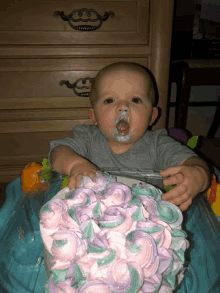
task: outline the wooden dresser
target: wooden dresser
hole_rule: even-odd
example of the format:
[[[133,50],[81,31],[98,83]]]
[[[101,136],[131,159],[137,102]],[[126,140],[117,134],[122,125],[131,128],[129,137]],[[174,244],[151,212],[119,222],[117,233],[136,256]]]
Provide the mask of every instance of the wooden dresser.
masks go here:
[[[54,0],[8,0],[1,3],[0,20],[0,85],[1,89],[0,102],[0,182],[8,182],[19,175],[25,165],[32,162],[41,162],[43,158],[47,156],[51,139],[63,138],[71,135],[72,129],[75,125],[84,123],[89,124],[88,111],[90,104],[88,97],[80,96],[85,90],[80,88],[84,86],[89,87],[91,83],[88,78],[94,78],[99,70],[109,64],[119,61],[128,61],[137,62],[150,68],[157,80],[160,100],[159,106],[162,110],[162,115],[154,129],[158,129],[165,126],[170,49],[171,30],[173,13],[173,0],[121,0],[117,1],[105,0],[94,1]],[[68,81],[72,84],[77,81],[76,93],[65,85],[60,85],[61,80]]]

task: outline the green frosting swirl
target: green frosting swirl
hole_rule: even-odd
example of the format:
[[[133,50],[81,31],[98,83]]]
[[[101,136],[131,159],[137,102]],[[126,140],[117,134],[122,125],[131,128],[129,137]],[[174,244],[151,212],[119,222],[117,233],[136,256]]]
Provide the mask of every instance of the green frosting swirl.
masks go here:
[[[123,223],[125,220],[125,216],[124,218],[117,222],[107,223],[108,222],[104,223],[104,222],[97,224],[100,226],[98,227],[108,228],[112,228],[117,227]]]
[[[82,285],[86,282],[86,276],[85,278],[81,270],[80,269],[79,265],[76,263],[74,263],[74,275],[75,279],[73,285],[74,288],[77,288]]]
[[[139,273],[137,271],[134,267],[128,264],[128,268],[130,275],[130,282],[131,286],[127,289],[129,290],[124,291],[124,293],[131,293],[138,292],[140,286],[139,282],[140,283]],[[114,293],[119,293],[112,290],[111,292]]]
[[[143,215],[142,208],[140,205],[134,213],[133,212],[132,219],[134,222],[139,221],[146,222],[146,220],[144,216]]]
[[[146,230],[143,230],[140,229],[132,231],[131,232],[127,234],[126,239],[126,241],[131,241],[132,243],[134,235],[135,234],[138,232],[145,232],[147,234]]]
[[[182,249],[178,249],[180,250],[176,250],[172,252],[175,253],[180,259],[184,264],[185,259],[184,250]]]
[[[186,238],[187,236],[186,232],[176,229],[172,229],[172,237],[181,237]]]
[[[115,250],[111,249],[109,255],[105,257],[104,258],[97,261],[98,267],[104,266],[109,264],[114,261],[115,258],[117,253],[116,252]]]
[[[56,244],[57,244],[59,248],[64,246],[68,243],[66,241],[60,240],[54,240]]]
[[[68,213],[71,218],[79,225],[79,223],[77,219],[74,214],[75,206],[73,206],[69,208]]]
[[[141,188],[141,186],[133,185],[131,189],[133,197],[134,196],[143,196],[145,195],[156,200],[156,201],[161,200],[161,197],[158,192],[156,188],[152,186],[150,186],[146,189],[147,188]]]
[[[132,253],[137,253],[135,254],[140,253],[141,249],[139,245],[134,244],[128,245],[126,243],[126,248]]]
[[[130,199],[129,204],[129,205],[133,206],[133,205],[137,206],[141,206],[141,204],[137,197],[134,197],[134,196]]]
[[[142,230],[142,231],[147,233],[148,234],[152,234],[160,231],[166,228],[164,227],[153,227],[155,228],[150,228]]]
[[[169,202],[164,202],[160,201],[162,202],[158,202],[157,209],[158,213],[158,217],[163,221],[164,221],[169,224],[175,223],[179,221],[179,214],[177,210],[171,205],[170,206]]]
[[[130,287],[125,293],[131,293],[138,292],[138,291],[140,284],[139,285],[140,281],[139,275],[138,271],[133,267],[134,266],[128,265],[128,269],[130,273],[131,282],[131,286]]]
[[[104,247],[98,247],[90,245],[89,244],[87,249],[88,253],[102,253],[106,251],[106,248]]]
[[[94,217],[98,218],[99,220],[101,217],[101,205],[99,201],[98,201],[96,205],[93,210],[93,213]]]
[[[58,284],[60,282],[64,282],[65,280],[66,275],[68,271],[68,269],[64,270],[60,270],[54,269],[55,270],[51,270],[52,276],[53,276],[53,280],[54,284]]]
[[[90,199],[91,198],[87,197],[85,204],[86,205],[90,203]]]
[[[175,274],[171,273],[169,275],[164,278],[163,278],[166,282],[167,284],[171,286],[172,290],[176,289],[175,288],[176,281],[176,277]]]
[[[85,228],[83,232],[82,238],[85,239],[93,239],[94,235],[93,234],[93,228],[91,220],[90,220]]]

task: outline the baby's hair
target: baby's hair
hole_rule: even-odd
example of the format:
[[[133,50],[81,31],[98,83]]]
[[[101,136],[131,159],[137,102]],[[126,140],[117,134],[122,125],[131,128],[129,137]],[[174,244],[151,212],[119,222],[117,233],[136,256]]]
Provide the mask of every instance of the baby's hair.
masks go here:
[[[149,90],[148,92],[152,99],[153,106],[156,107],[158,102],[158,93],[156,81],[152,73],[149,69],[142,65],[135,63],[133,64],[136,64],[146,72],[150,79],[150,83]]]
[[[91,91],[89,96],[93,109],[97,100],[96,93],[97,80],[105,73],[110,72],[113,70],[121,69],[136,70],[140,70],[138,71],[144,70],[150,80],[150,84],[148,92],[149,96],[151,97],[152,103],[154,107],[157,105],[158,99],[158,94],[156,82],[154,77],[150,70],[141,64],[129,62],[119,62],[108,65],[107,67],[106,67],[100,70],[95,79],[91,87]]]

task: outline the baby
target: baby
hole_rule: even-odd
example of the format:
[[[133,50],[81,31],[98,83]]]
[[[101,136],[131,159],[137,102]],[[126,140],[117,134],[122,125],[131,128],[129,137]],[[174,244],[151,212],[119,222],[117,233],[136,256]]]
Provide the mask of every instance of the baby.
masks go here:
[[[82,178],[85,174],[94,180],[101,168],[115,167],[122,168],[137,168],[159,170],[162,177],[169,177],[163,181],[165,186],[172,185],[176,185],[173,189],[164,194],[162,199],[177,205],[184,212],[191,204],[193,199],[197,194],[206,190],[210,184],[210,173],[207,164],[201,159],[191,150],[187,147],[182,145],[167,135],[167,131],[163,129],[155,131],[149,131],[148,127],[153,124],[158,115],[158,110],[156,106],[155,95],[156,90],[154,80],[149,70],[138,64],[126,62],[118,62],[110,65],[101,70],[97,75],[92,87],[90,97],[92,107],[89,111],[89,115],[93,125],[79,125],[73,128],[73,137],[54,141],[51,142],[51,147],[49,158],[52,168],[58,172],[69,176],[69,188],[71,189],[79,187]]]

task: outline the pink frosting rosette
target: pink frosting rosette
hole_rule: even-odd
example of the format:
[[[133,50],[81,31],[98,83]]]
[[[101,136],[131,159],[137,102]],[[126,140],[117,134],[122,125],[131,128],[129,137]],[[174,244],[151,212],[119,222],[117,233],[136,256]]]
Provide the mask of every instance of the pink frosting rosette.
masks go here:
[[[127,259],[126,249],[125,244],[126,246],[126,238],[125,234],[117,231],[108,231],[106,234],[108,242],[108,247],[116,252],[116,257],[119,259]]]
[[[155,242],[153,238],[148,234],[140,230],[136,230],[136,231],[131,232],[127,235],[126,240],[127,256],[129,261],[133,260],[133,261],[138,263],[141,267],[141,268],[148,267],[153,263],[157,254],[157,250]]]
[[[79,226],[75,220],[73,220],[72,216],[71,218],[69,214],[68,213],[68,212],[64,213],[63,213],[59,223],[59,230],[72,230],[76,232],[81,232],[79,228]]]
[[[93,273],[94,275],[94,270],[96,270],[96,268],[97,264],[95,259],[91,259],[89,256],[89,254],[85,254],[85,255],[77,260],[77,263],[81,271],[82,273],[83,271],[83,275],[87,276],[87,281],[91,280],[92,278]]]
[[[77,206],[74,210],[74,216],[80,226],[83,222],[89,221],[87,220],[93,219],[93,209],[90,204],[90,206]]]
[[[170,248],[174,250],[178,250],[181,249],[185,251],[189,246],[189,243],[187,239],[186,240],[187,234],[185,232],[177,229],[172,229],[172,241],[170,247]]]
[[[158,269],[157,274],[163,274],[167,269],[172,267],[172,256],[166,248],[159,248],[158,250],[158,254],[160,261]]]
[[[72,195],[73,197],[74,198],[65,200],[66,205],[69,207],[69,214],[74,221],[76,221],[78,225],[80,225],[84,222],[90,219],[96,219],[99,215],[95,215],[94,210],[97,204],[96,196],[94,192],[91,190],[86,189],[85,193],[84,191],[83,193],[82,188],[80,188],[79,192],[77,192]],[[81,203],[80,204],[77,200],[80,198],[81,199]],[[101,206],[100,204],[100,215],[101,217]]]
[[[49,290],[49,292],[58,293],[64,293],[62,292],[69,293],[77,293],[77,292],[73,287],[72,289],[71,284],[60,282],[57,284],[56,285],[53,281],[53,277],[52,279],[51,277],[49,281],[47,285],[46,283],[45,289],[47,289],[44,291]]]
[[[88,242],[88,243],[91,247],[107,249],[109,244],[108,243],[107,232],[105,231],[100,231],[96,233],[94,233],[94,235],[93,239],[89,239]]]
[[[143,283],[143,274],[139,264],[138,264],[134,262],[129,262],[125,260],[120,260],[118,261],[113,263],[109,268],[108,273],[108,277],[107,282],[111,292],[119,293],[124,292],[138,292]]]
[[[149,218],[144,221],[137,221],[136,226],[137,229],[141,229],[146,231],[146,232],[150,234],[163,228],[165,226],[160,224],[160,219],[158,219],[157,217],[155,218],[159,221],[157,222],[154,221],[155,217],[152,218],[153,220],[150,219],[150,215]]]
[[[178,228],[181,224],[183,220],[183,216],[181,211],[177,206],[170,202],[161,200],[160,202],[159,200],[157,207],[158,213],[158,217],[163,221],[169,224],[171,228]]]
[[[85,284],[76,292],[78,293],[107,293],[111,293],[107,284],[99,280],[95,280],[97,281],[92,281]]]
[[[143,201],[144,196],[145,197],[149,197],[152,198],[157,201],[161,201],[162,191],[155,187],[147,183],[141,182],[137,184],[134,184],[131,189],[132,195],[137,197],[141,196]]]
[[[160,259],[158,255],[157,255],[154,260],[154,261],[151,265],[147,267],[147,266],[143,268],[144,276],[145,280],[146,279],[154,275],[155,275],[158,270],[160,262]]]
[[[165,247],[163,248],[169,249],[169,246],[170,248],[172,238],[171,233],[166,227],[161,227],[161,230],[158,231],[151,234],[151,236],[155,239],[153,240],[157,243],[157,247],[160,248]]]
[[[125,208],[126,208],[131,198],[131,191],[129,187],[123,184],[118,183],[114,183],[107,187],[107,188],[104,192],[101,201],[106,207],[117,206],[119,206]]]
[[[73,231],[58,231],[51,235],[52,239],[53,237],[53,242],[51,250],[53,255],[54,261],[53,269],[64,269],[65,265],[68,264],[72,263],[75,258],[77,254],[81,256],[86,253],[86,249],[87,247],[85,242]]]
[[[159,292],[172,292],[172,288],[171,287],[167,288],[167,286],[163,287],[162,276],[165,271],[172,271],[173,259],[171,255],[169,253],[165,248],[159,248],[158,251],[158,255],[156,258],[154,263],[149,267],[145,267],[144,270],[144,279],[145,281],[143,286],[142,289],[143,292],[154,292],[160,289]]]
[[[66,198],[65,202],[68,207],[68,208],[74,205],[81,205],[85,204],[85,205],[91,202],[96,202],[96,196],[93,190],[86,188],[77,188],[79,189],[74,189],[74,190],[69,192],[66,196],[67,200]]]
[[[142,287],[142,292],[148,293],[153,292],[158,292],[159,288],[160,290],[162,280],[162,276],[160,275],[156,275],[156,274],[148,278],[146,278]],[[164,291],[160,292],[162,293]]]
[[[146,210],[152,215],[153,215],[157,216],[158,214],[157,206],[157,202],[152,198],[144,196],[139,196],[138,198],[142,203]]]
[[[113,206],[107,209],[106,209],[102,217],[99,221],[99,227],[102,229],[110,229],[114,231],[117,231],[122,233],[126,233],[131,227],[133,223],[131,216],[127,214],[125,210],[119,207],[118,207]]]
[[[59,199],[55,199],[51,201],[44,205],[40,212],[41,225],[46,229],[53,230],[57,230],[58,228],[58,226],[62,217],[63,213],[65,213],[68,211],[68,207],[66,205],[63,200]]]

